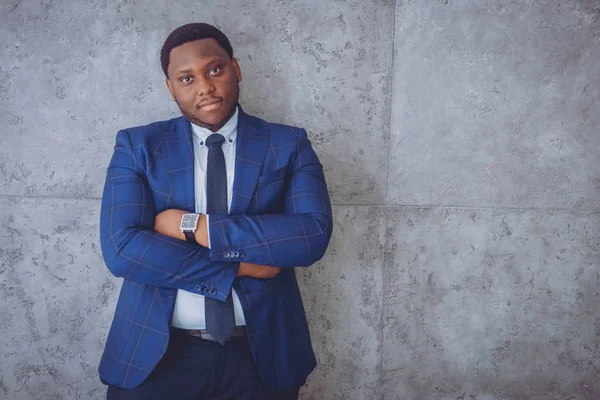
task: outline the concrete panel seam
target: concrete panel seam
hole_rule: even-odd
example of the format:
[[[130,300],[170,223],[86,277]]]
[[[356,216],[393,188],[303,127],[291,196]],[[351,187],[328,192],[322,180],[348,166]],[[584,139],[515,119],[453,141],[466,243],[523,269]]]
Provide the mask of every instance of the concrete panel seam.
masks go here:
[[[396,25],[397,1],[394,1],[393,7],[394,13],[392,27],[392,51],[391,70],[392,74],[390,84],[389,99],[390,103],[388,124],[389,128],[387,139],[388,146],[387,147],[386,183],[385,210],[383,254],[382,272],[382,289],[380,299],[380,310],[378,340],[377,363],[378,387],[380,388],[379,399],[383,400],[384,394],[381,389],[383,386],[383,356],[382,351],[384,324],[384,317],[385,295],[387,288],[387,278],[386,274],[388,259],[388,236],[389,223],[390,167],[392,129],[392,123],[394,104],[394,81],[395,79],[394,66],[396,55],[395,49],[396,35]]]
[[[60,200],[92,200],[94,201],[101,200],[101,197],[67,196],[55,196],[51,195],[47,196],[43,195],[18,195],[4,194],[0,194],[0,199],[3,198],[8,199],[12,198],[19,199],[37,199]]]
[[[347,203],[332,203],[332,206],[341,207],[368,207],[375,208],[398,209],[406,208],[407,209],[451,209],[474,210],[501,211],[533,211],[556,212],[564,212],[588,215],[593,215],[600,214],[600,210],[590,210],[550,207],[502,207],[480,206],[450,205],[418,204],[398,204],[394,205],[384,204],[369,204]],[[59,196],[25,195],[0,194],[0,199],[30,199],[65,200],[81,200],[98,201],[103,199],[100,197]]]
[[[576,209],[557,207],[502,207],[480,206],[468,206],[452,205],[410,204],[400,204],[396,205],[387,205],[388,209],[412,208],[433,209],[452,209],[475,210],[502,211],[543,211],[548,212],[552,211],[561,212],[565,212],[591,215],[600,213],[600,210],[592,210]]]

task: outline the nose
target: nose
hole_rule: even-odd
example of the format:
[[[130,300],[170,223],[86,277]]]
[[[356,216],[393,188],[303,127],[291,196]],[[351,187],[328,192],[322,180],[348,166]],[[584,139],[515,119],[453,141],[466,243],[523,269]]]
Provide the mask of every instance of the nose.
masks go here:
[[[215,87],[212,81],[208,78],[206,77],[202,77],[204,78],[200,78],[196,81],[198,82],[197,89],[197,94],[199,97],[203,97],[209,95],[210,95],[215,91]]]

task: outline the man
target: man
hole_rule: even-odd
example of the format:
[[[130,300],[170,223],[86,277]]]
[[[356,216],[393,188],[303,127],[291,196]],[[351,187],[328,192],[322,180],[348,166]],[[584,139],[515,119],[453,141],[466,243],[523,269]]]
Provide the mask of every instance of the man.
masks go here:
[[[238,104],[239,84],[243,76],[226,35],[211,25],[198,23],[181,26],[168,35],[161,52],[161,61],[172,100],[177,102],[183,117],[120,131],[108,170],[102,203],[100,227],[102,249],[107,267],[115,275],[124,279],[99,371],[102,381],[109,385],[107,399],[297,399],[299,388],[316,365],[302,302],[293,267],[312,265],[324,255],[332,232],[331,207],[322,168],[303,129],[266,122],[245,114]]]

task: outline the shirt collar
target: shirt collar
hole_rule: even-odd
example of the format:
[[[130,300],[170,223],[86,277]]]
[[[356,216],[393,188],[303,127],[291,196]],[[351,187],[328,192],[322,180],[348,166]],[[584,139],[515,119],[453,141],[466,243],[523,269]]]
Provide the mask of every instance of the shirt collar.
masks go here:
[[[212,132],[212,131],[206,128],[201,127],[191,123],[194,138],[200,146],[204,146],[207,138],[214,133],[218,133],[222,135],[225,139],[225,143],[230,145],[234,145],[236,140],[237,135],[238,115],[239,113],[236,105],[236,110],[233,116],[227,121],[223,127],[216,132]]]

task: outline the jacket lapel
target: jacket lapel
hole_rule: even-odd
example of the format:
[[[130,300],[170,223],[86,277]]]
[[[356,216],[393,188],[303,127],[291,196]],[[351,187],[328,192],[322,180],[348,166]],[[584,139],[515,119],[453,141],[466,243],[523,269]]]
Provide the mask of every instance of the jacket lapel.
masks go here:
[[[173,208],[185,210],[191,212],[195,212],[194,173],[194,158],[191,127],[190,123],[183,116],[174,120],[172,132],[162,135],[162,152],[166,165],[166,170],[169,182],[170,188],[168,203],[168,208]]]
[[[251,200],[260,174],[262,169],[265,156],[268,148],[269,138],[269,130],[263,129],[262,124],[259,120],[244,113],[240,106],[239,108],[238,127],[236,151],[235,174],[233,188],[233,194],[230,214],[242,214],[246,212]]]
[[[191,212],[195,212],[194,169],[194,155],[193,150],[191,126],[188,120],[182,117],[173,120],[172,131],[165,133],[161,136],[161,152],[164,158],[166,166],[166,172],[169,182],[169,197],[167,201],[167,208],[172,208],[185,210]],[[166,308],[169,323],[170,323],[174,307],[177,290],[170,288],[160,288],[160,297]]]

